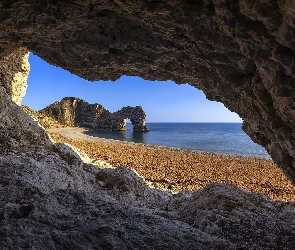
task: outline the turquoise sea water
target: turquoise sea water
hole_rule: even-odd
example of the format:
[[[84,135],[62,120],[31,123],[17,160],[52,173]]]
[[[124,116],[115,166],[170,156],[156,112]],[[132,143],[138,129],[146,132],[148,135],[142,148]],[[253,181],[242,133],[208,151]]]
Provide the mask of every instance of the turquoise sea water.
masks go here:
[[[128,131],[86,131],[88,135],[104,138],[141,143],[175,147],[180,148],[197,150],[211,152],[230,154],[248,156],[252,156],[262,158],[270,158],[266,150],[259,145],[254,143],[242,130],[242,123],[146,123],[151,132],[132,132],[132,124],[127,123]]]

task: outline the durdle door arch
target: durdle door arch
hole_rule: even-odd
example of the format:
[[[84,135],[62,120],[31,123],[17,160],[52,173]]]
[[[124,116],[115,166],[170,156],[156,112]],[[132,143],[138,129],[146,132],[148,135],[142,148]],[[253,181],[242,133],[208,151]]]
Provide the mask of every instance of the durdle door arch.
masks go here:
[[[149,130],[145,124],[146,120],[146,115],[144,111],[141,106],[132,107],[128,106],[127,107],[123,107],[122,109],[115,112],[110,115],[113,117],[113,120],[118,120],[117,124],[124,124],[121,130],[127,130],[126,129],[126,119],[130,120],[133,126],[133,131],[135,131],[148,132]],[[114,126],[115,130],[119,130],[121,129],[117,129],[121,126]],[[113,123],[116,124],[116,122]]]

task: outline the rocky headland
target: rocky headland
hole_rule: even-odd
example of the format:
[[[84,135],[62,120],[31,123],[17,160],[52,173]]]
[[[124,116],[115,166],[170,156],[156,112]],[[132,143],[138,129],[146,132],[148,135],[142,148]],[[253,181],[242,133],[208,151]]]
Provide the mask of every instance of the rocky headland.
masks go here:
[[[295,128],[294,109],[295,105],[294,60],[295,4],[292,0],[274,1],[219,0],[197,1],[145,1],[97,0],[73,1],[0,1],[0,210],[0,245],[2,249],[295,249],[295,202],[276,201],[264,194],[242,190],[235,185],[214,183],[196,191],[184,191],[177,194],[149,187],[137,173],[123,166],[112,168],[109,163],[88,157],[86,153],[67,144],[56,143],[38,123],[19,106],[25,92],[28,69],[28,50],[33,52],[48,62],[89,80],[115,80],[122,75],[136,75],[148,80],[173,80],[177,83],[188,83],[204,91],[208,99],[222,102],[232,111],[237,112],[244,121],[243,129],[255,141],[264,147],[291,182],[295,185]],[[266,170],[261,175],[268,175],[270,171]]]
[[[126,130],[126,119],[129,118],[133,126],[133,131],[139,131],[146,132],[150,130],[145,126],[146,119],[146,115],[144,111],[141,106],[132,107],[128,106],[121,109],[113,113],[104,108],[103,106],[97,103],[91,104],[81,99],[73,97],[65,97],[60,101],[56,102],[41,110],[38,112],[54,118],[61,124],[67,126],[72,126],[83,127],[92,129],[97,130],[101,130],[122,131]]]

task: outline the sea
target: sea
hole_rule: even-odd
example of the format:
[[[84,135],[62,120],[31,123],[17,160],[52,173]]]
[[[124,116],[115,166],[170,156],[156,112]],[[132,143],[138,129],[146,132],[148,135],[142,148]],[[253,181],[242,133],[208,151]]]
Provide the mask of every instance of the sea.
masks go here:
[[[242,123],[145,123],[150,130],[149,132],[136,132],[132,130],[132,123],[127,123],[127,131],[87,131],[86,134],[97,137],[131,142],[165,146],[202,151],[236,155],[270,159],[269,155],[265,149],[252,141],[249,137],[242,129]]]

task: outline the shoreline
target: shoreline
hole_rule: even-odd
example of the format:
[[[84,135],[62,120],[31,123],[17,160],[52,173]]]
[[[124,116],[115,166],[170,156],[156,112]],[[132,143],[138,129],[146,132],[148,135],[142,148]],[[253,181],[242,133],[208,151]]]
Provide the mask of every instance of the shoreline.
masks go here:
[[[166,146],[153,144],[134,142],[128,141],[124,141],[99,137],[88,135],[83,132],[89,131],[93,131],[91,129],[80,127],[65,127],[63,128],[54,128],[46,129],[49,133],[54,131],[59,133],[63,130],[67,131],[65,132],[67,133],[60,133],[72,138],[73,139],[78,139],[78,137],[81,137],[81,139],[86,140],[91,140],[107,142],[113,143],[124,144],[136,145],[146,147],[157,148],[169,151],[181,152],[188,153],[192,153],[208,155],[213,154],[211,155],[216,155],[220,157],[225,157],[225,158],[229,157],[240,158],[240,157],[245,158],[249,160],[267,160],[272,161],[271,159],[262,157],[249,156],[243,155],[229,154],[214,152],[205,151],[193,149],[181,148],[170,146]],[[77,135],[81,133],[83,135]]]
[[[92,159],[105,161],[116,167],[122,165],[134,170],[150,184],[155,187],[162,189],[167,189],[175,193],[185,190],[196,190],[202,188],[211,183],[222,183],[235,185],[247,191],[254,192],[259,192],[267,195],[276,200],[287,201],[295,201],[295,188],[276,165],[269,159],[253,157],[214,153],[187,149],[115,140],[90,136],[82,133],[89,129],[73,127],[67,127],[65,128],[55,128],[47,129],[47,131],[56,142],[68,143],[86,152]]]

